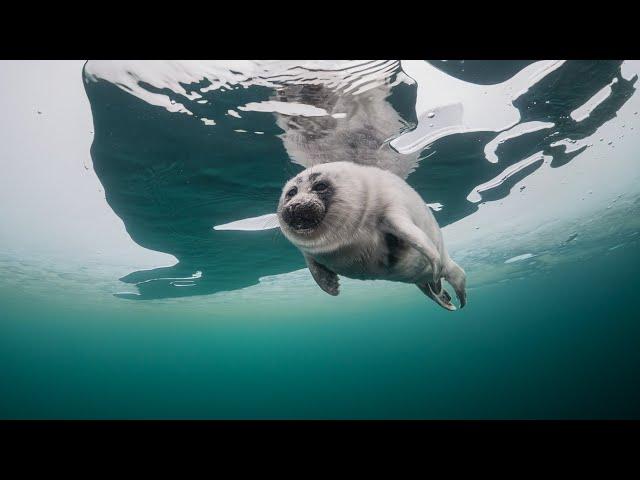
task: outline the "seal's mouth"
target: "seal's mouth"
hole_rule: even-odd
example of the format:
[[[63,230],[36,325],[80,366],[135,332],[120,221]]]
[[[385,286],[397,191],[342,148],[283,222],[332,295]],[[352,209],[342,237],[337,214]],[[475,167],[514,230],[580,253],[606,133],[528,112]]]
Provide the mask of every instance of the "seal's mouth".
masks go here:
[[[311,219],[307,220],[304,220],[297,222],[289,224],[291,228],[295,231],[299,233],[308,233],[314,231],[318,227],[321,222],[321,219],[315,220],[317,219]]]
[[[312,233],[321,223],[325,215],[325,210],[323,205],[318,202],[311,201],[303,203],[295,203],[287,206],[282,213],[282,219],[295,233],[304,235]]]
[[[304,236],[305,235],[309,235],[313,233],[316,229],[315,227],[311,228],[296,228],[292,227],[292,229],[296,234]]]

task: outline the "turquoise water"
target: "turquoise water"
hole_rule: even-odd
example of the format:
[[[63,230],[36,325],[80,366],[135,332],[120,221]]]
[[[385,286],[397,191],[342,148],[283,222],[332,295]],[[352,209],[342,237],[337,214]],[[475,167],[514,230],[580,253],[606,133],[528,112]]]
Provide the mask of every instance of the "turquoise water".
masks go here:
[[[0,404],[4,417],[35,418],[547,418],[638,418],[640,401],[638,383],[640,326],[634,304],[639,257],[638,242],[586,263],[577,263],[512,283],[493,285],[471,291],[474,304],[454,315],[436,308],[409,287],[391,300],[383,301],[370,297],[332,299],[314,295],[307,303],[298,301],[282,305],[246,304],[220,314],[186,304],[146,308],[137,304],[107,308],[75,307],[62,300],[53,305],[3,289],[2,300],[5,312],[0,343],[3,393]]]
[[[0,296],[0,418],[156,418],[313,419],[628,418],[640,418],[640,329],[635,306],[636,275],[640,264],[640,215],[637,62],[404,62],[295,65],[215,62],[101,62],[4,66],[7,82],[23,83],[29,67],[69,88],[69,95],[24,110],[30,121],[7,123],[9,146],[1,209]],[[249,219],[273,213],[283,183],[306,165],[346,158],[389,168],[405,178],[432,205],[453,258],[468,272],[469,304],[453,314],[439,308],[412,285],[343,279],[340,297],[327,296],[312,281],[299,254],[276,229],[259,229]],[[19,141],[29,128],[40,129],[32,142]]]

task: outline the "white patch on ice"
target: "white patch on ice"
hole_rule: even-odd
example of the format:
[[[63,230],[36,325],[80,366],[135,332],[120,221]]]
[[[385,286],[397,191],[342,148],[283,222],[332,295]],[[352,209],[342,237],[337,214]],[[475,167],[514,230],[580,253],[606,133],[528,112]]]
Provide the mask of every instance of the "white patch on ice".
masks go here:
[[[528,259],[534,257],[534,255],[530,253],[526,253],[524,254],[512,257],[508,259],[503,263],[507,264],[517,262]]]
[[[527,133],[530,133],[545,129],[549,129],[555,126],[555,123],[547,122],[533,121],[531,122],[521,123],[508,130],[502,132],[486,145],[484,150],[486,159],[492,163],[498,163],[498,157],[496,153],[498,146],[508,140],[518,137]]]
[[[268,229],[279,228],[277,217],[278,216],[274,213],[264,215],[235,221],[221,225],[214,226],[213,230],[225,230],[248,231],[266,230]]]
[[[544,156],[542,150],[510,166],[493,179],[478,186],[467,196],[467,200],[471,202],[476,203],[481,201],[481,192],[492,189],[500,185],[509,178],[526,167],[542,159],[551,160],[552,157],[548,156]]]
[[[273,113],[279,113],[287,115],[293,115],[310,117],[321,116],[325,116],[329,115],[327,111],[321,108],[315,107],[311,105],[293,102],[264,101],[262,102],[252,102],[238,108],[238,110],[245,111],[249,111]]]
[[[589,117],[592,111],[609,97],[612,91],[612,85],[616,83],[619,80],[615,77],[609,84],[604,87],[580,107],[570,113],[571,118],[577,122],[580,122]]]

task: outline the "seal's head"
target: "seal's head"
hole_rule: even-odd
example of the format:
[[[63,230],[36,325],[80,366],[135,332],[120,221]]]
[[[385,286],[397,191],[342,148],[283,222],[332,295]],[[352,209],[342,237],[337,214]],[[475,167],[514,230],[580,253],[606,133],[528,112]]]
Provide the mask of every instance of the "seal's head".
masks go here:
[[[309,168],[287,182],[284,187],[280,200],[277,213],[281,227],[285,232],[295,236],[302,237],[312,236],[320,230],[324,220],[331,206],[336,189],[335,183],[330,174],[317,168]]]

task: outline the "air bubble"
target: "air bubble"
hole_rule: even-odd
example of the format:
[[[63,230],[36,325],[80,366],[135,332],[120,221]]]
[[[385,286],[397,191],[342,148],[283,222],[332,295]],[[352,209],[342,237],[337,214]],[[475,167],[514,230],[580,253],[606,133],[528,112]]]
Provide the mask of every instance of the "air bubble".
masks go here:
[[[427,116],[429,118],[433,118],[435,115],[435,113],[433,112],[429,112]]]

